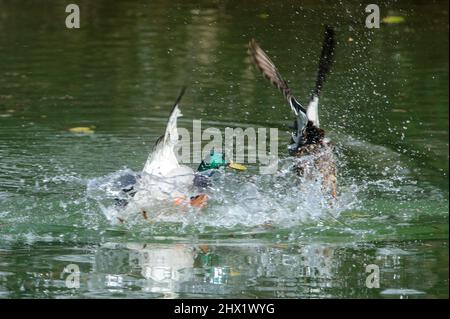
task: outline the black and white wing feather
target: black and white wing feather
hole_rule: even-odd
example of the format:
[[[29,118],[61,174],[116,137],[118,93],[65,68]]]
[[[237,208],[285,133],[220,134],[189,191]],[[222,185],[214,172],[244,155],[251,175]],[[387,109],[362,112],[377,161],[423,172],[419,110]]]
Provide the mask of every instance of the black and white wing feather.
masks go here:
[[[267,55],[261,48],[255,40],[251,40],[249,44],[249,53],[255,65],[270,82],[282,92],[292,110],[296,116],[296,120],[294,123],[294,131],[292,135],[292,148],[299,144],[302,137],[302,133],[306,126],[308,121],[306,111],[293,95],[292,91],[277,69],[275,65]]]
[[[335,32],[332,28],[327,26],[325,31],[325,35],[322,47],[322,49],[319,61],[318,73],[314,89],[307,107],[307,116],[310,121],[312,121],[315,126],[319,127],[319,117],[318,112],[319,96],[325,82],[327,76],[330,72],[333,62],[336,44],[335,36]]]

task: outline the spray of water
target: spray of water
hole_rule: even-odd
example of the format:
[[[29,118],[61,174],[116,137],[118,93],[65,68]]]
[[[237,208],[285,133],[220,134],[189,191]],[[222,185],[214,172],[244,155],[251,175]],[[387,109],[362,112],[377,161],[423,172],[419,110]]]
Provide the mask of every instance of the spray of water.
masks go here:
[[[118,171],[107,176],[91,180],[88,184],[88,195],[98,201],[104,215],[113,224],[121,223],[134,224],[166,222],[173,223],[180,223],[185,226],[203,227],[208,226],[224,228],[261,226],[266,227],[290,227],[300,224],[315,222],[325,219],[339,220],[339,215],[342,211],[356,208],[360,204],[357,198],[358,188],[354,184],[341,180],[339,197],[335,198],[323,191],[320,176],[312,180],[298,177],[293,170],[294,158],[289,157],[279,160],[280,168],[276,174],[266,175],[259,175],[256,168],[245,172],[239,172],[228,170],[218,170],[210,179],[210,186],[202,189],[194,187],[187,189],[178,188],[174,181],[153,179],[153,183],[144,185],[138,183],[138,188],[147,187],[147,196],[137,199],[122,191],[124,185],[122,181],[138,174],[128,169]],[[209,199],[206,207],[200,209],[190,206],[186,200],[179,204],[174,203],[174,198],[188,198],[200,194],[206,194]]]

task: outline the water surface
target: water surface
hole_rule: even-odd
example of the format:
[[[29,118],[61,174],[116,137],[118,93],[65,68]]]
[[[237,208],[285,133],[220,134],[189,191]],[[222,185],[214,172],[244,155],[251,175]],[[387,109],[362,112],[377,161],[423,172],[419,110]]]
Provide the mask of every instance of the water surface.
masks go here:
[[[77,1],[81,9],[81,29],[65,29],[65,1],[1,1],[0,6],[0,298],[82,298],[113,297],[164,298],[192,297],[311,298],[448,298],[448,3],[444,1],[387,1],[381,7],[382,16],[400,15],[406,18],[404,24],[382,24],[380,29],[366,29],[364,6],[353,0],[333,4],[323,1],[289,1],[281,3],[253,1],[188,2],[142,1]],[[201,119],[204,127],[274,127],[279,129],[280,173],[271,177],[259,176],[257,165],[250,165],[246,172],[220,180],[210,205],[198,215],[189,211],[177,221],[151,223],[144,220],[130,225],[112,223],[107,213],[114,200],[93,187],[128,170],[140,172],[155,140],[163,132],[169,110],[181,86],[187,84],[189,89],[183,101],[180,126],[192,130],[192,119]],[[338,39],[336,62],[321,97],[321,124],[338,146],[340,198],[333,208],[314,192],[314,185],[300,185],[288,172],[289,159],[286,150],[291,115],[280,94],[253,69],[246,53],[246,44],[253,37],[269,52],[301,101],[305,103],[314,83],[324,24],[334,25]],[[67,289],[63,269],[70,264],[77,264],[81,272],[79,289]],[[367,289],[365,266],[372,263],[380,267],[380,288]],[[67,129],[82,126],[91,127],[95,134],[73,134]]]

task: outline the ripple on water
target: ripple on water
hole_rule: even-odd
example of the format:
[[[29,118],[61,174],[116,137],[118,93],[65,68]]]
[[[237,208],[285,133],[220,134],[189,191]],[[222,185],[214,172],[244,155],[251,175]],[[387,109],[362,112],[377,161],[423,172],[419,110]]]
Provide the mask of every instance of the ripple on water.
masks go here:
[[[381,295],[394,296],[399,296],[418,295],[424,295],[427,293],[425,292],[413,289],[400,288],[396,289],[392,288],[393,289],[386,289],[380,292]]]

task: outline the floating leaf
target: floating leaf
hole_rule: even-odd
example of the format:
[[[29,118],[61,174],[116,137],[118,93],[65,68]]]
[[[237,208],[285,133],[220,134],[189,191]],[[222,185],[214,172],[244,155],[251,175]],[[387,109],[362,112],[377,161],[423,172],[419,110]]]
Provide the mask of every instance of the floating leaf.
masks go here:
[[[384,23],[389,24],[397,24],[405,22],[405,18],[401,16],[388,16],[382,19],[383,24]]]
[[[73,133],[77,133],[92,134],[94,133],[94,129],[93,131],[90,127],[72,127],[74,128],[69,128],[68,130]]]
[[[408,110],[397,108],[393,109],[392,108],[391,112],[402,113],[406,113],[407,111]]]

